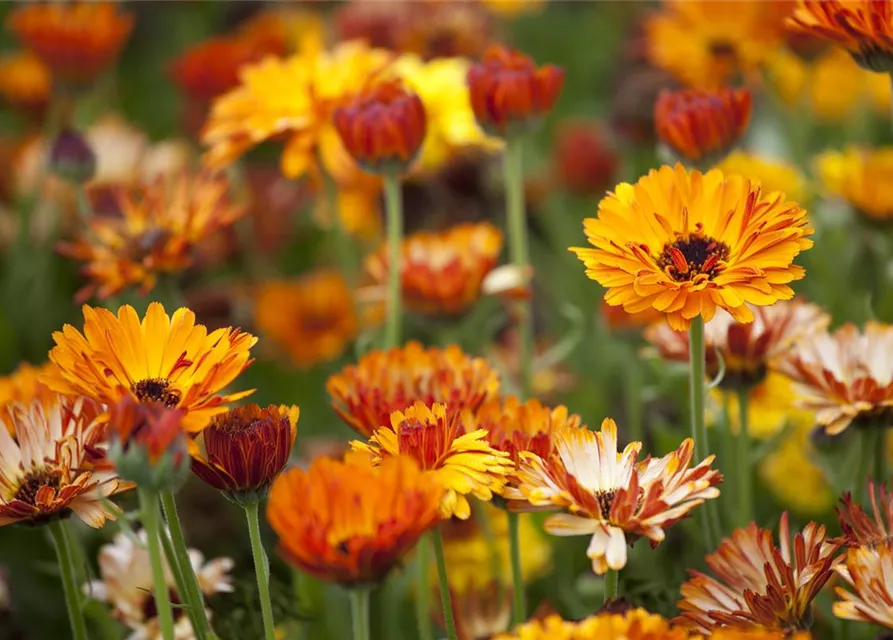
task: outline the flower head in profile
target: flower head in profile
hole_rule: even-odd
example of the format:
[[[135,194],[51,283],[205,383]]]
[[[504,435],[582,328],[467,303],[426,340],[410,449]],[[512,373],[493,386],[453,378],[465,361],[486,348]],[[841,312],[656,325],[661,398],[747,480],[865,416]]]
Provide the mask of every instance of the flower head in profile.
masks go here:
[[[816,422],[830,435],[839,434],[853,423],[888,427],[893,416],[893,361],[882,356],[893,348],[893,326],[871,321],[865,325],[864,331],[849,323],[831,333],[824,331],[804,336],[778,364],[779,370],[796,382],[797,406],[815,412]]]
[[[295,440],[299,410],[297,406],[271,406],[264,408],[253,404],[233,409],[226,413],[214,417],[208,426],[197,434],[189,444],[193,472],[205,482],[240,504],[256,502],[266,496],[271,484],[286,466]]]
[[[844,562],[835,566],[835,570],[841,577],[849,589],[842,586],[835,587],[835,591],[840,600],[832,604],[832,612],[839,618],[875,624],[893,630],[893,589],[888,578],[893,572],[893,548],[886,544],[875,548],[869,547],[848,548]]]
[[[789,20],[792,25],[808,33],[830,41],[847,50],[858,64],[868,70],[888,73],[893,72],[893,7],[889,2],[872,0],[800,0],[797,8]]]
[[[99,579],[84,585],[83,590],[85,595],[111,605],[113,616],[132,631],[131,639],[137,640],[162,640],[162,635],[157,616],[157,607],[154,600],[152,569],[146,545],[146,531],[142,530],[134,537],[121,532],[117,534],[111,543],[101,546],[98,557]],[[218,593],[231,592],[233,588],[229,573],[234,564],[231,558],[219,558],[206,562],[203,554],[194,549],[189,549],[188,554],[201,592],[205,599]],[[179,639],[193,638],[194,634],[186,610],[181,606],[175,606],[173,610],[175,618],[175,637]],[[169,567],[165,565],[165,578],[173,605],[181,605],[183,596],[176,591],[176,583]]]
[[[587,554],[596,573],[622,569],[627,561],[627,543],[639,537],[647,537],[654,547],[665,539],[665,530],[707,499],[717,498],[721,474],[710,467],[713,455],[691,468],[694,442],[686,439],[677,450],[661,458],[649,458],[636,462],[642,443],[634,441],[618,454],[617,429],[613,420],[605,419],[598,433],[572,425],[560,425],[553,434],[554,453],[546,459],[528,451],[521,453],[517,471],[518,487],[505,491],[506,498],[526,500],[533,507],[556,507],[568,512],[550,516],[543,525],[550,534],[563,536],[590,535],[591,539]]]
[[[366,354],[354,365],[350,365],[328,379],[326,386],[335,410],[344,421],[364,437],[368,437],[380,427],[390,425],[392,412],[403,410],[418,401],[425,404],[444,403],[451,418],[466,408],[474,412],[486,399],[496,396],[499,386],[498,373],[483,358],[473,358],[454,345],[444,349],[433,347],[427,348],[416,342],[409,342],[405,346],[387,350],[375,350]]]
[[[69,3],[35,3],[20,7],[11,12],[7,20],[7,28],[12,31],[22,44],[38,56],[59,80],[76,86],[89,83],[110,66],[117,58],[133,27],[132,15],[120,12],[113,2],[73,2]]]
[[[675,91],[661,91],[655,106],[655,124],[659,139],[680,157],[690,161],[721,158],[744,136],[749,124],[751,112],[751,92],[746,88],[734,88],[727,87],[717,90],[690,89]]]
[[[223,176],[200,171],[196,174],[182,173],[175,179],[159,178],[146,188],[137,191],[121,188],[116,194],[121,217],[94,216],[89,222],[89,230],[73,242],[60,244],[58,250],[64,255],[84,263],[81,272],[90,282],[78,293],[79,300],[87,300],[94,294],[104,299],[116,294],[130,286],[137,286],[142,294],[152,291],[160,275],[180,273],[194,263],[196,245],[220,230],[230,226],[244,214],[244,208],[230,201],[228,180]]]
[[[427,315],[452,315],[464,313],[478,300],[483,292],[486,279],[496,265],[503,246],[502,232],[490,223],[470,223],[457,225],[442,232],[419,231],[406,237],[402,242],[401,285],[402,296],[407,307],[415,312]],[[387,246],[382,245],[378,251],[368,256],[365,262],[365,269],[376,285],[385,286],[389,269]]]
[[[48,103],[51,90],[51,76],[49,70],[39,58],[29,51],[22,51],[3,55],[0,59],[0,96],[7,103],[27,113],[42,112]]]
[[[358,333],[359,321],[352,293],[346,280],[340,272],[328,269],[320,269],[294,280],[277,280],[265,282],[259,286],[254,298],[255,322],[259,333],[288,355],[293,363],[300,368],[309,368],[321,363],[328,362],[340,356]]]
[[[745,175],[753,181],[759,182],[764,192],[782,192],[791,200],[797,202],[805,202],[809,197],[809,191],[806,179],[797,167],[791,164],[778,160],[751,154],[739,150],[735,150],[725,157],[716,167],[726,175]]]
[[[887,178],[893,171],[893,147],[882,147],[874,149],[862,149],[855,147],[850,147],[843,151],[828,151],[818,156],[815,163],[821,182],[826,190],[842,199],[860,214],[870,219],[883,222],[893,220],[893,185]]]
[[[884,485],[877,485],[872,481],[868,482],[868,491],[871,507],[871,514],[867,513],[861,506],[853,501],[852,495],[848,492],[841,497],[841,506],[837,508],[838,519],[843,533],[842,537],[838,539],[841,544],[849,548],[864,547],[875,548],[879,546],[893,547],[893,498]]]
[[[267,508],[267,519],[279,538],[279,553],[286,562],[320,579],[348,586],[370,585],[380,582],[415,545],[419,537],[440,521],[439,505],[444,490],[436,478],[423,472],[415,461],[405,456],[389,458],[373,468],[367,455],[353,453],[346,456],[344,462],[320,457],[306,471],[297,467],[281,474],[273,484]]]
[[[43,404],[47,404],[56,394],[40,381],[40,377],[51,371],[54,365],[49,362],[36,366],[22,361],[13,372],[0,378],[0,407],[5,407],[14,403],[29,405],[35,401],[39,401]],[[4,422],[11,435],[15,435],[12,422],[8,419],[8,413],[0,409],[0,422]]]
[[[100,529],[107,519],[116,518],[104,502],[109,497],[132,486],[123,482],[109,464],[99,446],[105,438],[104,426],[96,420],[101,408],[89,399],[54,396],[45,400],[36,400],[27,405],[16,403],[2,409],[13,426],[15,436],[11,436],[6,429],[0,429],[0,526],[21,523],[40,524],[74,513],[89,526]]]
[[[498,45],[492,45],[484,53],[482,59],[469,69],[467,77],[473,111],[481,127],[495,135],[503,136],[529,128],[532,122],[551,111],[564,85],[565,75],[563,68],[552,65],[537,66],[531,58],[518,51]]]
[[[789,283],[804,277],[804,268],[792,264],[794,258],[812,245],[806,212],[779,193],[766,193],[758,184],[740,176],[724,176],[719,170],[690,172],[680,164],[651,171],[635,184],[621,183],[599,203],[598,217],[584,220],[584,230],[592,248],[570,248],[585,265],[587,275],[609,289],[604,300],[633,314],[651,307],[663,312],[674,330],[686,330],[695,316],[710,321],[720,307],[741,323],[754,321],[751,305],[764,306],[794,297]]]
[[[705,559],[716,578],[693,570],[690,578],[681,588],[682,600],[677,604],[682,613],[679,620],[706,632],[718,627],[752,628],[792,633],[805,627],[811,619],[812,602],[833,574],[834,565],[838,562],[837,545],[826,539],[824,526],[811,522],[791,540],[786,512],[779,523],[779,545],[774,544],[772,531],[758,528],[755,523],[734,531],[730,537],[723,539],[717,550]]]
[[[84,305],[84,333],[69,325],[52,335],[56,345],[50,350],[49,359],[57,366],[41,378],[41,382],[57,392],[84,395],[107,405],[115,404],[121,397],[129,395],[141,403],[159,403],[170,409],[184,410],[183,425],[187,431],[200,431],[214,415],[226,412],[225,404],[244,398],[253,391],[220,394],[250,363],[250,349],[258,339],[236,328],[228,327],[209,332],[205,326],[196,323],[195,313],[182,307],[169,317],[160,303],[152,302],[142,320],[130,305],[121,306],[117,315],[108,310]]]
[[[390,426],[383,426],[372,434],[368,443],[356,441],[351,443],[352,449],[373,453],[375,463],[386,457],[407,456],[416,460],[422,470],[436,478],[444,489],[440,510],[443,517],[469,518],[471,511],[470,504],[466,496],[470,494],[483,501],[488,501],[501,492],[513,467],[507,453],[493,449],[486,441],[486,433],[483,429],[467,430],[473,423],[473,415],[467,410],[462,416],[447,412],[446,405],[437,403],[429,406],[420,401],[402,411],[396,411],[391,415]]]
[[[800,338],[825,330],[830,322],[830,316],[818,306],[795,299],[791,301],[780,301],[768,307],[751,307],[755,320],[747,324],[738,323],[728,312],[720,311],[705,325],[706,371],[708,377],[715,378],[720,373],[720,356],[726,370],[719,384],[727,388],[751,387],[763,381],[769,370],[791,349]],[[645,331],[645,338],[656,347],[661,357],[670,361],[689,362],[689,342],[687,333],[674,331],[664,322],[654,324]]]

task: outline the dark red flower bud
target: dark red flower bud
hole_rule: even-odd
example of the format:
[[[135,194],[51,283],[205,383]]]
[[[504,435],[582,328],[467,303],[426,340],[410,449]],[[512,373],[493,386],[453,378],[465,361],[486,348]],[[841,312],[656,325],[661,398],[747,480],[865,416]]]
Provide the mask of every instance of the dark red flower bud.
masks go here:
[[[517,129],[524,131],[534,120],[550,111],[563,87],[565,76],[564,69],[551,65],[545,65],[538,68],[532,59],[522,53],[494,44],[485,52],[481,61],[470,68],[467,77],[472,107],[478,122],[488,132],[503,136]]]
[[[63,179],[76,184],[83,184],[87,182],[94,176],[96,167],[96,157],[88,142],[77,132],[69,130],[64,130],[56,136],[52,143],[50,150],[49,164],[51,171]]]
[[[334,123],[343,144],[352,157],[366,170],[373,173],[386,173],[406,170],[414,159],[424,139],[428,127],[424,106],[418,95],[405,89],[399,80],[388,80],[374,84],[357,95],[345,106],[335,110]]]
[[[558,130],[555,151],[555,166],[559,181],[570,192],[583,196],[598,194],[604,195],[604,190],[615,183],[614,176],[619,158],[614,150],[607,142],[599,126],[595,124],[582,121],[564,123]]]
[[[751,92],[746,88],[723,88],[717,91],[699,90],[661,91],[655,106],[655,126],[659,138],[683,159],[698,160],[705,157],[711,160],[721,159],[739,140],[746,131],[751,116]]]

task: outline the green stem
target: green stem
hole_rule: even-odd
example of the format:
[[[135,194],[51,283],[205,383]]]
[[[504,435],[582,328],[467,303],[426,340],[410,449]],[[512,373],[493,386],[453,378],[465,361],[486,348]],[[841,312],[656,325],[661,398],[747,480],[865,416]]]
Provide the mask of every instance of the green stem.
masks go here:
[[[753,489],[750,453],[749,421],[748,414],[750,389],[745,387],[738,391],[739,416],[739,428],[736,444],[736,479],[738,491],[738,519],[737,526],[744,527],[750,523],[753,517]]]
[[[695,457],[698,462],[704,459],[705,453],[708,449],[708,443],[705,419],[705,372],[706,364],[704,332],[704,322],[702,317],[699,315],[692,319],[689,331],[690,361],[690,369],[689,374],[691,435],[694,441]],[[713,501],[707,500],[703,507],[704,514],[702,520],[703,524],[705,545],[707,549],[714,550],[716,541],[715,520],[718,517],[714,510]]]
[[[874,462],[873,475],[875,483],[883,483],[887,481],[886,472],[887,445],[886,438],[886,429],[879,423],[870,428],[875,431]]]
[[[420,640],[433,640],[430,617],[430,589],[428,579],[428,571],[430,563],[428,551],[429,547],[423,538],[416,547],[416,556],[417,586],[415,599],[418,636]]]
[[[73,640],[87,640],[86,625],[80,603],[80,590],[75,578],[75,572],[71,550],[71,546],[64,520],[56,519],[48,526],[53,539],[61,572],[65,598]]]
[[[507,222],[511,263],[524,272],[527,271],[530,264],[524,193],[523,166],[523,140],[517,136],[509,136],[506,140],[506,145],[503,165],[507,212]],[[519,335],[518,350],[521,394],[522,400],[530,397],[533,375],[533,321],[531,299],[517,300],[516,307],[518,317]]]
[[[370,610],[369,612],[370,590],[367,588],[358,588],[349,590],[352,618],[353,640],[370,640]]]
[[[196,636],[197,640],[203,640],[209,637],[212,632],[205,608],[203,596],[191,561],[178,515],[175,498],[170,490],[161,491],[160,497],[170,534],[170,554],[166,543],[165,549],[169,564],[176,580],[178,593],[185,601],[187,613]],[[167,536],[162,536],[163,542],[167,542]]]
[[[644,442],[644,435],[642,411],[642,401],[641,376],[637,360],[633,357],[623,369],[625,380],[624,390],[628,433],[630,442]]]
[[[604,602],[607,603],[618,598],[619,591],[619,571],[610,569],[609,568],[605,574],[605,589]]]
[[[445,629],[449,640],[457,640],[458,636],[454,619],[446,565],[444,554],[442,533],[440,527],[436,527],[432,532],[431,536],[437,567],[439,586],[443,610],[445,625]]]
[[[338,191],[336,183],[326,172],[322,171],[322,177],[326,201],[331,217],[331,231],[338,263],[348,283],[352,286],[356,281],[359,270],[358,260],[353,241],[345,226],[338,208]]]
[[[508,528],[512,574],[513,588],[512,627],[516,626],[522,623],[526,618],[526,612],[524,586],[521,563],[520,533],[519,528],[520,519],[518,513],[508,511]]]
[[[402,194],[399,176],[395,173],[391,173],[384,176],[385,205],[386,211],[388,256],[387,307],[385,338],[385,348],[392,348],[400,345],[402,330],[402,294],[401,283],[402,261],[403,220],[402,203]]]
[[[160,544],[161,535],[160,526],[160,515],[158,507],[158,497],[156,493],[145,489],[138,489],[141,508],[141,519],[147,535],[147,547],[152,571],[154,595],[160,632],[164,640],[174,640],[174,625],[169,590],[166,580],[164,566]]]
[[[259,502],[245,506],[257,583],[261,605],[265,636],[265,640],[275,640],[275,628],[269,589],[269,573],[266,555],[263,548],[261,539],[258,512]]]

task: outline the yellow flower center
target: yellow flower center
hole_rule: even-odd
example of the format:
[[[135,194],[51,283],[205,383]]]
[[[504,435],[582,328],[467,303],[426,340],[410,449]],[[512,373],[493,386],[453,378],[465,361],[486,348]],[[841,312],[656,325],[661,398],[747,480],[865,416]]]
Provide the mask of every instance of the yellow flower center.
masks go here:
[[[180,401],[182,393],[178,390],[170,388],[170,382],[162,378],[143,379],[133,384],[132,391],[140,402],[158,402],[169,408],[175,408]]]
[[[710,280],[724,268],[723,262],[729,257],[729,247],[724,243],[707,236],[692,235],[687,238],[680,237],[672,243],[666,243],[657,261],[658,265],[676,282],[693,281],[697,275],[705,274]]]
[[[55,490],[59,489],[62,477],[62,472],[57,469],[51,469],[44,468],[30,471],[23,479],[13,497],[15,500],[19,500],[30,505],[35,505],[37,493],[42,487],[47,486]]]

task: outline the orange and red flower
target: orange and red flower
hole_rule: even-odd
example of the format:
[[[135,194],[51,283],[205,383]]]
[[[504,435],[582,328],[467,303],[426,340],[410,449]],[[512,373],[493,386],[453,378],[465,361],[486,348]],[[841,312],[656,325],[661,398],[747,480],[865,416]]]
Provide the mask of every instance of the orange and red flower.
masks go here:
[[[751,113],[751,92],[746,88],[727,88],[715,91],[691,89],[676,91],[661,91],[655,106],[655,125],[659,139],[673,150],[680,157],[691,161],[702,160],[714,160],[724,155],[742,138],[749,124]]]
[[[843,536],[837,540],[846,547],[870,547],[887,546],[893,548],[893,496],[887,492],[884,485],[876,485],[873,481],[869,481],[868,488],[872,512],[871,516],[858,504],[853,501],[852,495],[848,492],[841,497],[842,506],[837,508],[837,513]]]
[[[504,136],[516,129],[524,129],[529,126],[530,121],[546,114],[552,109],[563,87],[565,78],[564,70],[553,65],[537,66],[531,58],[517,51],[498,45],[493,45],[486,50],[481,61],[469,69],[467,78],[473,111],[480,126],[496,135]]]
[[[316,459],[307,471],[297,468],[285,472],[272,484],[266,517],[279,538],[279,552],[285,561],[318,578],[348,586],[360,586],[379,583],[416,543],[420,536],[440,520],[439,509],[443,488],[432,475],[423,472],[415,461],[405,456],[397,456],[383,461],[375,468],[364,454],[349,454],[343,462],[325,458]]]
[[[29,51],[20,51],[14,53],[6,54],[0,57],[0,95],[8,104],[34,115],[41,113],[49,101],[51,90],[51,75],[45,64],[36,56]]]
[[[108,437],[111,445],[109,454],[121,476],[144,487],[176,486],[188,467],[187,437],[183,427],[184,410],[168,407],[159,402],[144,403],[130,396],[124,396],[108,410]]]
[[[876,548],[866,547],[851,548],[847,551],[845,562],[837,565],[835,569],[852,591],[840,586],[834,588],[840,600],[831,605],[834,615],[840,618],[870,623],[893,629],[893,589],[889,576],[893,574],[893,548],[885,545]]]

